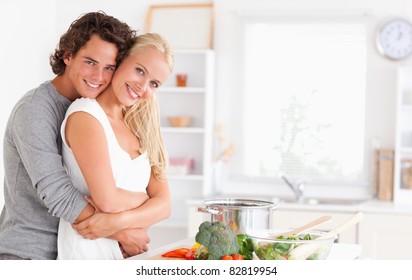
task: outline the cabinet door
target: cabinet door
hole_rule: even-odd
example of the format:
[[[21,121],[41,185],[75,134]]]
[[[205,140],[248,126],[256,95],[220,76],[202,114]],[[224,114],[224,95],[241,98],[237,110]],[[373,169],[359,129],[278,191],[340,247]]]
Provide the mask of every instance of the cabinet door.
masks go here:
[[[406,259],[412,259],[412,216],[404,215],[366,214],[359,228],[359,241],[362,246],[362,258],[375,259],[391,259],[395,260]]]
[[[288,210],[280,210],[278,209],[274,211],[274,217],[273,226],[276,228],[295,228],[299,227],[320,217],[325,215],[329,215],[333,218],[331,220],[317,227],[316,230],[329,231],[336,227],[345,221],[355,213],[345,213],[316,211]],[[349,228],[340,234],[339,234],[337,242],[342,243],[357,244],[357,230],[358,224]]]

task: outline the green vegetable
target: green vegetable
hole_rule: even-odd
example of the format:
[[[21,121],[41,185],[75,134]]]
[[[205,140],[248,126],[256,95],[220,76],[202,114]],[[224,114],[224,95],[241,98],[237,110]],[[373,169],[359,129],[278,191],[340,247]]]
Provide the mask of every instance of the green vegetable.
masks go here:
[[[194,256],[196,260],[207,260],[208,258],[208,252],[207,248],[203,245],[200,245],[196,250]]]
[[[296,247],[300,245],[297,243],[284,243],[280,242],[274,243],[270,243],[260,242],[255,248],[255,252],[257,256],[261,259],[270,260],[284,260],[289,258],[289,253]],[[277,239],[290,240],[312,240],[313,238],[309,233],[304,236],[298,236],[293,235],[287,238],[283,236],[278,236]],[[316,256],[311,256],[314,257]]]
[[[237,237],[238,242],[240,247],[239,250],[239,254],[244,256],[244,259],[247,260],[252,260],[253,256],[254,249],[253,246],[253,242],[251,238],[246,234],[238,234]]]
[[[217,221],[212,223],[208,221],[206,221],[199,226],[199,230],[195,237],[195,241],[200,244],[207,248],[209,260],[219,260],[222,256],[227,255],[231,255],[239,252],[239,246],[237,236],[231,227],[227,226],[225,223]]]

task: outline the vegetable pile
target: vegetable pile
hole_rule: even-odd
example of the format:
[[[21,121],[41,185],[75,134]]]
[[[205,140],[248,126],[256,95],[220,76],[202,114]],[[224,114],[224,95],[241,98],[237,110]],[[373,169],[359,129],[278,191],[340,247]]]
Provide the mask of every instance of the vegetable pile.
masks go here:
[[[195,238],[196,243],[190,248],[180,248],[164,253],[163,257],[187,259],[188,260],[252,260],[255,254],[260,260],[271,260],[306,259],[310,260],[325,259],[329,253],[330,248],[330,244],[317,243],[313,244],[304,244],[299,240],[314,240],[318,236],[309,234],[301,235],[293,235],[289,237],[277,236],[278,242],[269,242],[253,240],[248,234],[236,234],[231,227],[222,222],[212,222],[206,221],[201,224]]]
[[[180,248],[167,252],[162,255],[163,257],[180,258],[191,260],[251,260],[253,256],[253,243],[250,237],[245,234],[236,235],[232,228],[221,222],[212,222],[206,221],[199,226],[199,230],[195,237],[196,243],[190,248]]]

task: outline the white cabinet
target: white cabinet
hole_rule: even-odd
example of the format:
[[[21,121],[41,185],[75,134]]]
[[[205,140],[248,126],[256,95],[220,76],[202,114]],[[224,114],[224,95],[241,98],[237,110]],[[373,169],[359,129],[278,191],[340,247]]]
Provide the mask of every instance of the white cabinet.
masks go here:
[[[403,66],[398,68],[398,84],[397,93],[396,128],[395,154],[394,169],[394,199],[395,203],[412,203],[412,67],[405,67]]]
[[[172,201],[172,215],[166,222],[186,225],[187,219],[186,199],[193,197],[198,197],[208,194],[211,186],[211,174],[213,131],[214,73],[214,52],[210,50],[175,50],[175,65],[173,73],[168,80],[158,91],[158,96],[161,118],[162,133],[168,153],[172,164],[168,178]],[[188,116],[192,118],[192,123],[186,127],[172,127],[167,120],[171,116]],[[187,83],[185,87],[178,87],[176,81],[177,74],[187,74]],[[187,164],[193,162],[193,166]]]
[[[359,242],[362,246],[362,253],[361,258],[381,260],[410,260],[412,257],[412,243],[411,239],[412,233],[412,216],[410,215],[380,214],[367,213],[359,226]]]

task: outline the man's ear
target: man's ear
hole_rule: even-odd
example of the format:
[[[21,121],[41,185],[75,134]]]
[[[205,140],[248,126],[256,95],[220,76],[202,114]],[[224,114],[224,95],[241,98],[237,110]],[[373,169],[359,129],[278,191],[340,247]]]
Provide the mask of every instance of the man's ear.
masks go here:
[[[65,52],[63,56],[63,59],[66,65],[70,65],[71,63],[72,58],[72,54],[70,52],[66,51]]]

